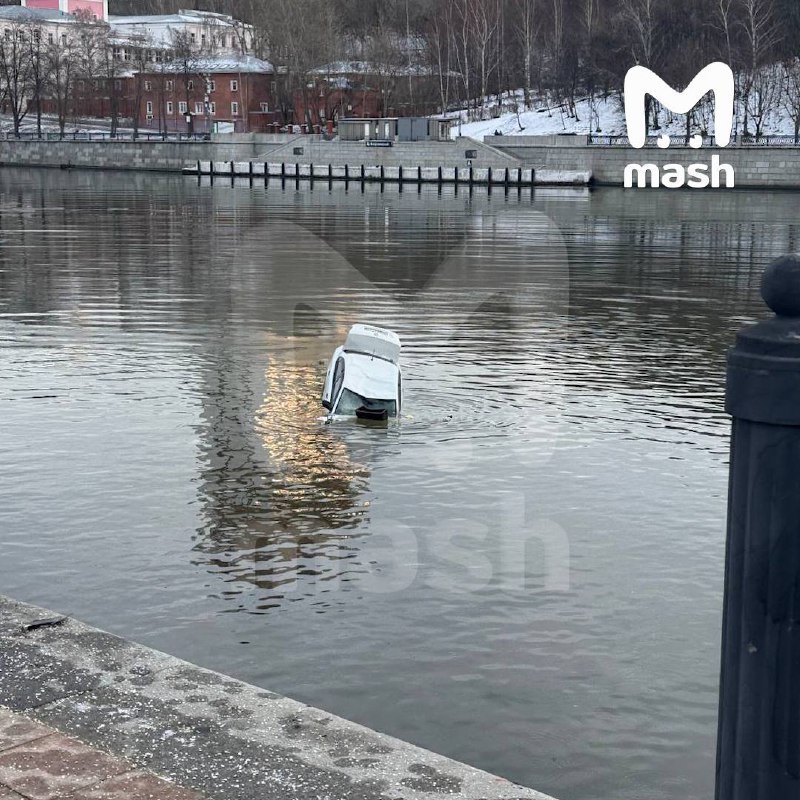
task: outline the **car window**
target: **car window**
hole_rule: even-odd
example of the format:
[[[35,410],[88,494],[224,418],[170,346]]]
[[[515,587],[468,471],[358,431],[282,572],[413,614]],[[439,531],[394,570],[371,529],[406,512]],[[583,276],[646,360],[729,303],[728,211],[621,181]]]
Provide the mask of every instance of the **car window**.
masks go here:
[[[331,402],[335,404],[344,381],[345,365],[344,358],[340,356],[337,360],[334,370],[334,374],[332,384]]]
[[[367,399],[348,389],[344,389],[341,397],[336,407],[335,413],[340,415],[349,414],[354,414],[358,408],[363,406],[373,410],[382,409],[386,409],[389,416],[396,416],[397,411],[397,407],[394,400],[385,400]]]

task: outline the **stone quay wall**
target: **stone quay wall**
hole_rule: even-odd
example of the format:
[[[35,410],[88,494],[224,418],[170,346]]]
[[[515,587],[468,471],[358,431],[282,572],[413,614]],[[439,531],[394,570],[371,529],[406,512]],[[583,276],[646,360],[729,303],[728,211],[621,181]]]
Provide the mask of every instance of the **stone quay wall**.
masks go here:
[[[310,135],[303,136],[259,134],[233,135],[215,135],[211,141],[105,140],[96,141],[0,139],[0,165],[182,172],[185,166],[199,162],[281,162],[320,165],[347,165],[355,171],[362,166],[402,166],[408,169],[420,167],[467,168],[472,164],[476,168],[511,168],[520,166],[517,159],[488,145],[466,138],[448,142],[399,142],[390,147],[369,147],[363,142],[325,141],[322,137]]]
[[[232,137],[228,140],[202,141],[138,141],[112,140],[91,141],[51,140],[0,140],[0,165],[13,166],[108,169],[115,170],[167,171],[180,172],[188,162],[199,160],[249,160],[282,145],[283,141],[273,143],[252,137]]]
[[[712,155],[718,155],[722,163],[730,165],[734,168],[737,188],[800,189],[800,147],[786,147],[746,145],[718,148],[693,149],[685,146],[674,146],[664,150],[650,146],[639,150],[628,147],[592,145],[586,144],[586,137],[499,137],[490,137],[493,146],[518,159],[525,166],[540,170],[590,171],[596,185],[622,186],[625,167],[631,163],[651,163],[662,167],[667,164],[679,164],[685,167],[690,164],[701,163],[710,164]]]

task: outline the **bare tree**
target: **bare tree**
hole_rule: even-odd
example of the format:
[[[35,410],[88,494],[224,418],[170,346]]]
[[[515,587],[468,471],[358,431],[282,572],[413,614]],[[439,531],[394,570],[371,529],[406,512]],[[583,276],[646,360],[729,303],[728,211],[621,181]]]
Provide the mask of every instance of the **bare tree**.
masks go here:
[[[631,57],[634,62],[652,69],[657,69],[662,49],[662,33],[659,29],[657,14],[661,0],[621,0],[621,15],[620,24],[626,27]],[[657,131],[660,127],[658,115],[659,107],[648,94],[645,101],[646,110],[646,120],[648,131],[652,117],[653,126]]]
[[[81,109],[91,108],[101,116],[106,116],[105,100],[109,89],[105,76],[105,64],[108,47],[108,25],[89,12],[80,11],[75,14],[77,21],[75,33],[70,37],[64,36],[65,41],[71,39],[75,57],[76,79],[73,90],[83,96],[76,103]]]
[[[38,21],[34,20],[27,24],[26,36],[29,50],[30,70],[30,88],[31,96],[36,112],[36,118],[37,136],[41,138],[42,132],[42,102],[46,79],[46,63],[42,41],[42,26]]]
[[[487,101],[489,90],[489,82],[492,75],[498,68],[499,60],[498,34],[500,21],[499,0],[470,0],[468,5],[470,16],[470,23],[479,76],[479,89],[482,108]]]
[[[522,54],[522,74],[525,108],[532,109],[532,72],[534,48],[539,28],[537,12],[537,0],[513,0],[515,8],[514,29]]]
[[[753,77],[747,97],[746,112],[755,126],[754,134],[756,138],[761,137],[764,131],[764,126],[771,113],[780,107],[783,93],[783,72],[779,65],[769,64],[759,68]]]
[[[428,59],[437,79],[440,113],[446,113],[450,104],[450,84],[452,72],[452,32],[453,22],[452,3],[446,0],[435,11],[425,32],[425,39],[428,51]]]
[[[191,36],[187,31],[177,30],[172,33],[171,49],[173,56],[172,68],[181,81],[188,119],[193,120],[191,103],[200,87],[195,88],[195,81],[201,80],[199,73],[200,69],[200,61],[203,56],[196,43],[192,41]],[[193,133],[193,122],[189,122],[189,132]]]
[[[781,104],[786,111],[793,123],[794,131],[794,140],[795,144],[800,144],[800,60],[796,59],[795,58],[783,65],[784,81],[784,90],[782,94]]]
[[[462,105],[469,107],[473,96],[472,92],[473,46],[471,27],[470,0],[451,0],[453,11],[453,40],[457,66],[461,79],[460,83],[463,89],[463,100]]]
[[[589,113],[588,128],[591,134],[594,126],[599,131],[599,121],[595,107],[596,77],[595,46],[597,19],[599,8],[598,0],[582,0],[581,17],[581,23],[582,43],[581,52],[582,68],[584,84],[589,96]]]
[[[141,105],[144,99],[144,87],[146,81],[153,82],[149,76],[153,71],[153,66],[148,56],[154,44],[144,34],[131,39],[132,51],[131,67],[133,74],[129,83],[131,89],[129,98],[132,118],[133,138],[138,137]],[[158,107],[159,130],[161,130],[162,113],[164,104],[164,81],[155,81]]]
[[[19,138],[21,124],[28,111],[28,100],[31,88],[32,72],[29,38],[29,30],[26,24],[15,21],[6,27],[0,37],[0,76],[7,105],[12,115],[14,135]]]
[[[336,43],[340,40],[339,21],[332,3],[327,0],[271,0],[265,2],[255,24],[266,42],[270,58],[277,64],[282,76],[282,88],[286,95],[284,105],[293,105],[294,95],[298,96],[302,104],[307,123],[312,124],[312,113],[319,90],[320,67],[328,64],[341,54]]]
[[[121,61],[108,41],[101,41],[97,73],[108,95],[109,105],[107,114],[110,120],[110,135],[115,138],[118,131],[122,99],[125,85],[130,72]],[[106,39],[108,33],[104,30],[100,35],[102,39]],[[126,51],[130,49],[126,46]]]
[[[46,45],[44,52],[44,58],[46,66],[46,90],[53,104],[57,118],[60,134],[63,138],[72,100],[75,76],[77,69],[75,48],[71,40],[61,41],[56,37],[52,42]]]
[[[398,82],[404,72],[410,72],[404,63],[403,43],[400,37],[394,32],[381,14],[367,41],[365,53],[367,62],[367,66],[365,78],[373,81],[381,99],[382,115],[388,116]]]
[[[749,135],[749,121],[755,112],[756,135],[760,135],[760,130],[766,111],[764,104],[774,102],[774,93],[769,86],[771,76],[762,76],[762,70],[772,56],[776,45],[781,38],[773,0],[740,0],[742,13],[742,25],[746,44],[746,57],[742,83],[742,101],[744,113],[744,123],[743,132],[745,136]]]

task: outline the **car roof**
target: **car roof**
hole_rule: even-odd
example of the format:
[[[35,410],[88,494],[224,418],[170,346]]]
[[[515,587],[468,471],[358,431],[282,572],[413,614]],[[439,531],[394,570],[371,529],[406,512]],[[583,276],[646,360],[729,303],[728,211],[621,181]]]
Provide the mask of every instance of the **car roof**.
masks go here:
[[[395,364],[399,361],[401,343],[397,334],[390,330],[366,324],[356,324],[351,327],[343,347],[346,353],[359,353],[383,359]]]

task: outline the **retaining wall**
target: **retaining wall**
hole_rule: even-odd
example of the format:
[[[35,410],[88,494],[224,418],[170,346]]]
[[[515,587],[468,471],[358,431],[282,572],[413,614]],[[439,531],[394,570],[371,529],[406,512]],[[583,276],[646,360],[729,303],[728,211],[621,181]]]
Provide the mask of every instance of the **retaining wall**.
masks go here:
[[[215,136],[212,141],[135,141],[76,141],[0,140],[0,161],[1,165],[164,171],[182,171],[187,162],[202,160],[251,160],[293,141],[295,137],[284,135],[251,134],[247,135]]]
[[[650,163],[662,166],[672,163],[684,166],[696,163],[710,163],[712,155],[719,155],[721,162],[734,167],[737,188],[773,188],[800,189],[800,148],[780,147],[741,146],[725,148],[706,148],[695,150],[688,147],[671,147],[666,151],[653,146],[637,150],[627,147],[611,147],[574,144],[562,147],[553,146],[548,143],[530,142],[540,137],[518,137],[529,141],[518,142],[516,137],[492,137],[494,143],[526,166],[539,170],[591,171],[595,184],[622,186],[625,166],[631,163]]]
[[[515,157],[488,144],[466,137],[446,142],[396,142],[390,147],[368,147],[366,142],[332,141],[301,137],[279,148],[275,148],[261,154],[261,160],[292,163],[326,165],[330,164],[347,165],[352,169],[358,169],[362,164],[366,166],[402,166],[406,168],[425,167],[467,167],[466,151],[476,151],[471,161],[474,167],[515,167],[520,165]],[[303,151],[300,155],[294,153],[295,147],[302,147]]]
[[[137,170],[182,171],[187,164],[203,161],[226,162],[266,161],[321,165],[336,164],[358,170],[362,164],[368,167],[386,166],[467,168],[466,151],[476,151],[471,163],[476,169],[518,167],[517,158],[480,142],[466,138],[448,142],[395,143],[391,148],[367,147],[364,142],[326,141],[319,135],[263,134],[215,135],[211,142],[115,141],[74,141],[0,140],[0,164],[20,166],[39,166]],[[295,148],[302,148],[303,154],[295,154]]]

